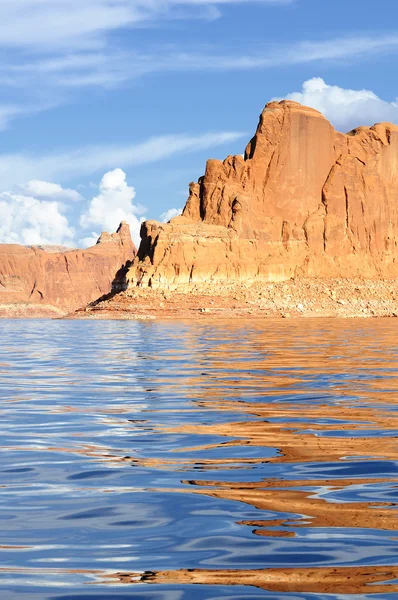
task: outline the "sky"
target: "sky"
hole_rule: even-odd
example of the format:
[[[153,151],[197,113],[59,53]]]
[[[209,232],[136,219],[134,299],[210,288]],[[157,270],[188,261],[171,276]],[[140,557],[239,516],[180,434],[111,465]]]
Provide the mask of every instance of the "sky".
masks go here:
[[[136,244],[142,219],[167,220],[180,212],[188,196],[188,184],[203,174],[207,158],[223,159],[230,154],[241,154],[256,128],[259,115],[265,104],[272,99],[289,98],[321,110],[341,132],[382,121],[398,122],[397,80],[398,42],[398,1],[390,0],[165,0],[0,0],[0,243],[59,244],[80,248],[94,244],[102,230],[114,231],[121,220],[129,221]]]

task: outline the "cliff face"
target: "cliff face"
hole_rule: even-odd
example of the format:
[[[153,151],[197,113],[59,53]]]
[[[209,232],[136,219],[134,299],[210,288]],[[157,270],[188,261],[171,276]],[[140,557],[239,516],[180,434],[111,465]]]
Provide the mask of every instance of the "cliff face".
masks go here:
[[[50,248],[48,252],[44,247],[27,247],[16,245],[0,244],[0,302],[3,312],[9,306],[23,305],[32,308],[54,307],[63,312],[75,309],[86,304],[111,291],[113,282],[117,273],[128,261],[132,261],[136,254],[136,249],[131,239],[129,226],[123,222],[115,234],[103,233],[95,246],[84,250],[53,251],[57,248]]]
[[[209,160],[203,177],[190,185],[190,193],[182,216],[173,219],[167,224],[150,221],[143,224],[141,234],[142,240],[138,255],[127,273],[124,287],[149,286],[154,288],[187,289],[203,282],[215,284],[266,281],[281,281],[295,276],[389,278],[398,277],[398,126],[386,123],[357,129],[345,135],[337,132],[319,112],[290,101],[269,103],[264,109],[255,135],[248,145],[244,156],[229,156],[225,161]]]

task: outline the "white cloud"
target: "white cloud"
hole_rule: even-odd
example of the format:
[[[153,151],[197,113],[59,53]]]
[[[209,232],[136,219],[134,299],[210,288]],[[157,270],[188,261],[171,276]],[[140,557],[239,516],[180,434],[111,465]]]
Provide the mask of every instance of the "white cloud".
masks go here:
[[[157,72],[156,60],[161,58],[164,48],[157,55],[146,57],[135,52],[130,39],[128,51],[121,50],[120,38],[113,34],[130,28],[148,26],[152,23],[174,19],[215,18],[221,15],[217,7],[240,3],[250,4],[255,3],[281,5],[292,4],[295,0],[41,0],[0,0],[0,48],[4,49],[0,68],[0,83],[3,88],[22,89],[29,100],[20,102],[15,106],[0,106],[0,130],[6,128],[15,117],[43,111],[71,100],[69,89],[91,86],[114,87],[148,72]]]
[[[61,101],[56,99],[56,93],[54,90],[51,100],[42,98],[39,100],[32,99],[32,93],[35,93],[35,89],[29,89],[29,103],[25,104],[6,104],[0,105],[0,131],[7,129],[12,121],[18,118],[39,113],[59,105]],[[15,87],[17,83],[14,77],[8,72],[10,67],[5,61],[0,62],[0,84],[5,88],[8,86]],[[22,81],[22,87],[26,87],[26,83],[29,86],[29,81]],[[32,86],[35,87],[37,83]]]
[[[14,105],[0,106],[0,130],[7,128],[12,120],[47,110],[73,100],[73,93],[84,88],[97,88],[112,89],[120,87],[133,80],[152,74],[188,72],[212,72],[263,70],[301,64],[362,60],[372,56],[398,53],[398,34],[355,35],[334,39],[257,45],[243,54],[231,46],[220,53],[219,48],[207,53],[198,51],[196,46],[186,44],[182,50],[175,44],[173,50],[152,45],[149,52],[130,41],[127,51],[111,33],[129,27],[146,25],[153,20],[174,18],[183,7],[183,17],[190,18],[199,10],[213,11],[225,5],[237,3],[290,4],[291,0],[202,0],[84,0],[0,0],[0,46],[8,47],[5,58],[0,64],[0,83],[3,89],[10,89],[30,99]]]
[[[76,246],[76,238],[79,239],[79,245],[86,248],[95,245],[102,231],[115,232],[121,221],[127,221],[130,225],[132,237],[137,247],[140,242],[140,228],[144,219],[141,215],[146,211],[145,207],[134,202],[136,194],[134,187],[128,185],[124,171],[119,167],[104,174],[98,187],[98,194],[88,201],[75,190],[64,188],[58,184],[40,180],[31,180],[27,184],[16,186],[19,191],[8,191],[0,192],[0,243],[6,243],[28,245],[42,245],[49,244],[71,246]],[[62,200],[68,201],[80,199],[78,206],[79,213],[73,212],[73,227],[64,213],[70,205]],[[167,220],[181,213],[182,209],[172,208],[161,216]]]
[[[175,70],[232,71],[262,69],[324,61],[344,61],[362,58],[374,55],[398,52],[398,35],[376,35],[374,36],[355,36],[325,40],[307,41],[285,44],[264,45],[260,48],[250,53],[207,54],[183,52],[153,57],[145,57],[143,64],[148,70]]]
[[[24,181],[35,179],[47,181],[55,180],[62,181],[81,175],[87,175],[119,166],[123,168],[155,162],[169,158],[179,153],[189,153],[204,150],[234,142],[247,134],[236,132],[214,132],[195,136],[185,135],[171,135],[153,138],[134,145],[111,145],[83,147],[81,149],[42,155],[16,154],[0,154],[0,183],[5,188],[10,188]]]
[[[301,91],[288,94],[286,98],[317,109],[327,117],[338,130],[347,131],[361,125],[372,125],[377,122],[386,121],[398,123],[398,100],[391,102],[385,101],[369,90],[353,90],[327,84],[322,78],[312,78],[304,83]]]
[[[173,218],[182,214],[183,208],[170,208],[170,209],[160,215],[160,218],[165,224]]]
[[[206,7],[236,3],[289,4],[295,0],[116,0],[44,0],[0,0],[0,45],[12,47],[24,46],[82,48],[103,45],[107,34],[118,29],[134,27],[158,19],[187,18],[196,17],[199,9],[199,15],[207,16]],[[180,8],[186,9],[181,16]]]
[[[19,107],[10,105],[0,105],[0,131],[6,129],[8,126],[10,121],[20,115],[23,111]]]
[[[80,193],[54,182],[94,173],[100,170],[113,169],[116,165],[127,166],[138,165],[165,159],[181,152],[193,152],[213,147],[237,140],[245,134],[233,132],[220,132],[195,136],[175,135],[153,138],[136,145],[87,147],[75,151],[56,153],[41,156],[18,154],[0,155],[0,181],[3,189],[14,190],[0,193],[0,213],[2,217],[0,225],[0,243],[47,244],[74,245],[74,232],[63,212],[71,205],[71,201],[79,201],[78,206],[86,202]],[[145,208],[138,204],[133,204],[135,189],[127,185],[124,172],[119,168],[106,174],[101,183],[99,193],[89,204],[81,216],[81,224],[90,234],[79,232],[82,244],[86,246],[93,245],[99,236],[98,230],[114,231],[122,219],[130,223],[134,241],[138,244],[140,226]]]
[[[262,69],[267,69],[284,66],[330,61],[358,60],[371,56],[398,52],[398,35],[385,35],[355,36],[325,40],[303,41],[286,44],[265,44],[245,53],[237,53],[234,48],[225,53],[203,53],[190,50],[167,52],[162,48],[158,51],[147,53],[130,48],[128,52],[112,47],[88,49],[71,53],[52,53],[48,55],[39,55],[32,62],[32,54],[21,63],[3,63],[0,67],[0,83],[33,89],[38,84],[65,92],[65,88],[96,87],[112,87],[119,86],[128,81],[152,73],[199,71],[232,71]]]
[[[97,243],[99,236],[100,235],[92,231],[91,236],[83,238],[79,241],[79,245],[83,248],[88,248],[93,246]]]
[[[0,212],[1,216],[0,227],[0,243],[17,243],[26,245],[47,244],[62,244],[69,245],[73,242],[74,232],[69,226],[68,221],[62,213],[62,206],[57,202],[42,201],[34,197],[16,194],[4,191],[0,196]]]
[[[257,46],[243,54],[233,46],[221,53],[217,50],[201,53],[193,45],[167,52],[163,46],[147,52],[130,39],[128,50],[114,34],[133,27],[148,27],[150,23],[175,19],[208,18],[219,16],[219,10],[234,4],[290,5],[297,0],[0,0],[0,47],[7,49],[0,65],[0,83],[3,89],[8,88],[22,92],[30,99],[13,105],[0,106],[0,130],[6,128],[12,119],[45,110],[71,100],[71,90],[89,87],[115,88],[133,79],[152,73],[177,72],[267,69],[281,66],[326,61],[345,61],[378,54],[398,52],[398,34],[354,35],[335,39]]]
[[[142,219],[137,217],[136,212],[136,208],[133,203],[136,194],[134,187],[128,185],[126,181],[126,174],[119,168],[107,172],[102,179],[99,188],[99,194],[90,201],[87,211],[82,214],[80,218],[80,225],[84,230],[94,225],[100,226],[101,230],[115,231],[121,221],[127,221],[130,225],[132,237],[137,245],[141,236],[139,235]]]
[[[32,180],[20,187],[26,194],[43,199],[52,199],[72,201],[75,202],[83,199],[80,193],[72,189],[64,188],[59,184],[38,180]]]

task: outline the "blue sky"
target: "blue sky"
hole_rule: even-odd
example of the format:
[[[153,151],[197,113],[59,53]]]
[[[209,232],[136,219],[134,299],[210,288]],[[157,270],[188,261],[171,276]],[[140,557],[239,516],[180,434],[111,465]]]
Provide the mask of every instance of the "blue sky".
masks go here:
[[[0,242],[89,245],[103,229],[115,229],[119,217],[129,220],[137,240],[141,218],[167,218],[169,209],[180,209],[186,200],[188,183],[203,174],[206,159],[242,152],[252,134],[264,104],[274,98],[289,97],[322,110],[339,130],[348,130],[357,125],[387,120],[398,122],[396,67],[398,52],[398,3],[388,0],[251,0],[0,0],[0,89]]]

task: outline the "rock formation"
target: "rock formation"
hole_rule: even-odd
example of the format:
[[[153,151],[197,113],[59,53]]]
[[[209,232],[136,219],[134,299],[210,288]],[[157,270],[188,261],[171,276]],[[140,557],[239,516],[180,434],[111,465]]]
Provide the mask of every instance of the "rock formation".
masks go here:
[[[398,126],[386,123],[356,129],[347,134],[340,133],[317,111],[294,102],[282,101],[268,104],[261,115],[256,134],[247,146],[244,156],[229,156],[224,162],[209,159],[204,177],[190,185],[190,193],[182,216],[174,218],[166,225],[151,220],[143,224],[141,232],[142,241],[136,258],[126,275],[125,288],[143,287],[188,290],[205,282],[217,286],[227,283],[276,282],[295,277],[395,278],[398,274]]]
[[[123,222],[114,234],[103,233],[95,246],[85,250],[73,249],[58,251],[51,247],[48,252],[44,247],[30,247],[8,244],[0,244],[0,312],[12,315],[15,311],[15,307],[25,308],[27,314],[43,313],[45,310],[65,312],[78,308],[110,292],[118,271],[135,258],[136,250],[131,238],[129,225]]]

